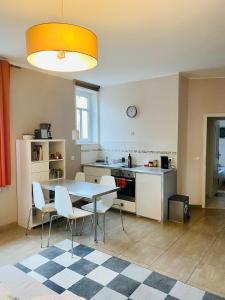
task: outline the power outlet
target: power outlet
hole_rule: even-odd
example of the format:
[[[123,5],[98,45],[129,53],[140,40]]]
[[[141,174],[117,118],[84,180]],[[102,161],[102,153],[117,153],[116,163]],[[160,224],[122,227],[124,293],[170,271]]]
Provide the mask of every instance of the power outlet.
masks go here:
[[[75,160],[75,156],[71,156],[71,161],[74,161]]]

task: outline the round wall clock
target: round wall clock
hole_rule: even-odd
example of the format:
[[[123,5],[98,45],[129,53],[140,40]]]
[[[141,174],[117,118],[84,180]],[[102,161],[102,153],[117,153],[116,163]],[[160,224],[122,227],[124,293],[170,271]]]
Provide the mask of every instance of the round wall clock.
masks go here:
[[[126,111],[127,116],[131,118],[134,118],[137,114],[137,107],[135,106],[129,106]]]

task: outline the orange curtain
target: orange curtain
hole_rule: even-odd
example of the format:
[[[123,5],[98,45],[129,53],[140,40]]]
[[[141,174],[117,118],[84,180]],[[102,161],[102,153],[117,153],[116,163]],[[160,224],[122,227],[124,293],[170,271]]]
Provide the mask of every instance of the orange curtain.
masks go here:
[[[11,184],[11,169],[10,148],[10,117],[9,100],[10,78],[10,64],[6,61],[0,60],[0,188]]]

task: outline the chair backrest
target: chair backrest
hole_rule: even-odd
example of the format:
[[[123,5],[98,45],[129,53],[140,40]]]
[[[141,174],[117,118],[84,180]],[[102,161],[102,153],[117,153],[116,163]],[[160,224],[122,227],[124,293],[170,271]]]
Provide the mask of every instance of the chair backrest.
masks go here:
[[[66,218],[70,218],[73,214],[73,209],[72,204],[68,191],[65,187],[61,186],[56,186],[55,189],[55,207],[57,211],[58,215],[62,216]]]
[[[45,202],[43,192],[41,186],[39,182],[34,182],[32,183],[33,189],[33,200],[36,208],[40,210],[42,210],[45,205]]]
[[[114,199],[117,198],[117,192],[115,192],[101,196],[101,200],[105,203],[104,204],[108,206],[112,206],[114,202]],[[101,177],[100,184],[109,186],[116,187],[116,183],[114,178],[113,176],[105,175]]]
[[[75,176],[75,181],[80,182],[85,182],[85,173],[83,172],[77,172]]]

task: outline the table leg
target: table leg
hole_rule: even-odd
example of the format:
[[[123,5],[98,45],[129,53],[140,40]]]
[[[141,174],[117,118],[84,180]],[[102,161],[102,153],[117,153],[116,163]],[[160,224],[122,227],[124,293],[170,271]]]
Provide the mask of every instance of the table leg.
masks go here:
[[[94,199],[94,241],[97,242],[97,207],[96,198],[94,197],[93,201]]]

